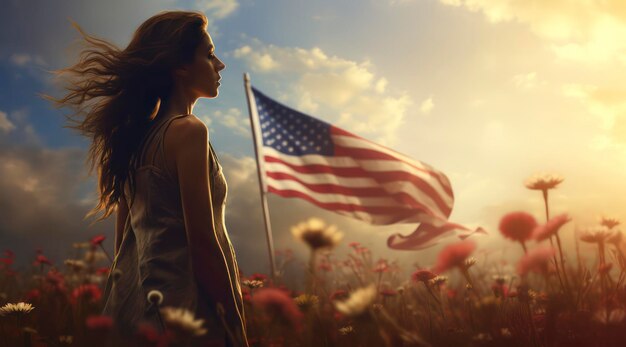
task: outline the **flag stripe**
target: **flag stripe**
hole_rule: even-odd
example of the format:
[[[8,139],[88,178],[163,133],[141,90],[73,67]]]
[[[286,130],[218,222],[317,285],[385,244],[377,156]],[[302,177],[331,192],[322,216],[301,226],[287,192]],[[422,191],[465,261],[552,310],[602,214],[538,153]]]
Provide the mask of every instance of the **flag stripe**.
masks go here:
[[[395,207],[381,206],[373,206],[369,207],[347,203],[329,202],[321,202],[315,199],[310,195],[297,190],[281,189],[275,188],[272,186],[268,186],[268,191],[284,197],[297,197],[308,201],[324,209],[336,211],[355,212],[366,212],[372,215],[383,215],[387,217],[394,216],[404,216],[404,218],[415,214],[415,211],[410,209],[399,209]]]
[[[277,161],[273,161],[265,164],[266,176],[270,177],[277,181],[284,180],[293,180],[319,193],[329,193],[360,196],[391,196],[396,199],[396,203],[400,202],[417,208],[421,208],[430,213],[435,214],[443,218],[449,214],[448,206],[440,201],[433,201],[433,196],[427,194],[405,181],[392,181],[384,183],[377,182],[375,179],[363,177],[345,177],[337,175],[334,177],[332,173],[316,174],[301,174],[307,172],[308,167],[294,166],[289,164],[277,163]],[[427,206],[432,206],[433,204],[437,207],[441,206],[441,209],[434,209]],[[274,182],[279,186],[282,182]],[[311,187],[318,187],[316,190]]]
[[[335,155],[340,156],[348,156],[352,158],[359,159],[363,156],[367,159],[380,159],[399,162],[403,164],[403,169],[406,171],[408,166],[419,172],[416,176],[421,177],[427,180],[431,179],[435,179],[439,184],[446,194],[452,196],[453,194],[450,184],[446,177],[433,171],[432,167],[412,160],[394,151],[373,143],[365,139],[352,135],[348,136],[332,135],[333,142],[335,143]],[[357,148],[359,150],[356,156],[351,155]],[[333,131],[338,128],[333,127]]]
[[[396,204],[400,207],[405,206],[410,206],[414,208],[422,209],[431,214],[436,215],[442,219],[446,216],[440,215],[439,211],[433,211],[427,206],[417,201],[410,195],[403,191],[390,192],[383,189],[369,188],[347,188],[341,185],[329,184],[312,184],[304,182],[300,179],[290,174],[279,172],[267,172],[267,177],[271,178],[273,182],[271,185],[284,187],[287,183],[283,182],[279,183],[275,181],[285,181],[287,180],[296,182],[310,191],[320,194],[330,194],[334,196],[338,195],[362,197],[390,197],[394,199]]]
[[[314,179],[320,179],[327,178],[329,181],[321,181],[325,183],[339,183],[348,181],[353,178],[369,178],[369,182],[361,180],[357,182],[364,184],[368,182],[370,186],[381,186],[385,188],[397,189],[400,188],[410,193],[416,199],[429,204],[434,204],[439,211],[438,214],[442,214],[449,215],[451,208],[434,190],[431,186],[409,174],[405,172],[368,172],[359,167],[345,168],[337,168],[324,165],[295,165],[282,161],[283,156],[276,158],[265,156],[265,166],[266,172],[275,171],[279,171]]]

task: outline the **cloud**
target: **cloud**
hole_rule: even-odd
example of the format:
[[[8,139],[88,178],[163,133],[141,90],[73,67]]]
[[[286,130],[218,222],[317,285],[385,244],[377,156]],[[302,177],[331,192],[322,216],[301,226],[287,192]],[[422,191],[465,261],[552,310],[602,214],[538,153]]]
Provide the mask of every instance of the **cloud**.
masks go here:
[[[7,133],[8,133],[15,129],[15,125],[9,120],[6,113],[2,111],[0,111],[0,132]]]
[[[15,251],[18,258],[17,265],[31,262],[35,247],[42,247],[45,253],[57,264],[67,257],[72,243],[85,241],[95,234],[102,233],[111,239],[106,242],[112,245],[113,222],[111,219],[88,228],[89,221],[82,220],[90,208],[95,206],[95,201],[91,200],[89,206],[80,203],[86,188],[96,186],[86,177],[84,166],[85,151],[77,148],[47,149],[35,144],[27,144],[17,145],[2,139],[0,143],[0,204],[0,244]]]
[[[420,111],[424,114],[429,114],[432,110],[434,107],[434,103],[432,97],[430,97],[426,99],[420,104]]]
[[[44,66],[48,65],[42,57],[37,55],[36,56],[32,56],[28,54],[19,54],[15,53],[17,54],[13,54],[10,56],[10,60],[14,65],[21,66],[25,66],[31,63],[35,63],[37,65]]]
[[[222,19],[229,16],[234,13],[239,6],[238,0],[201,0],[203,1],[196,2],[196,6],[207,13],[212,17],[216,19]]]
[[[231,52],[233,57],[243,60],[252,71],[262,74],[280,75],[284,86],[274,94],[280,100],[304,112],[312,114],[362,136],[371,138],[384,144],[392,144],[396,138],[396,132],[403,122],[406,112],[412,101],[406,92],[390,92],[387,87],[388,83],[386,78],[376,76],[372,64],[368,61],[358,62],[326,54],[319,46],[308,49],[296,47],[280,47],[271,44],[267,45],[256,39],[251,39],[249,44],[245,44]]]
[[[458,7],[463,7],[473,12],[482,12],[490,22],[518,22],[528,25],[535,34],[551,43],[551,48],[559,58],[583,63],[594,64],[614,60],[626,62],[626,43],[622,38],[626,32],[626,4],[621,0],[593,1],[583,0],[556,0],[552,1],[532,0],[527,1],[513,0],[440,0],[442,4]]]
[[[597,118],[599,122],[599,126],[604,132],[593,140],[594,146],[598,149],[604,149],[611,146],[617,146],[626,150],[626,89],[620,88],[599,87],[594,85],[584,84],[567,84],[562,87],[562,92],[565,96],[576,99],[584,105],[589,113]]]
[[[513,76],[512,81],[517,88],[524,90],[528,90],[533,88],[538,84],[536,72],[530,72],[528,73],[524,73]]]
[[[251,137],[251,132],[248,118],[242,115],[242,111],[237,108],[231,108],[224,110],[218,110],[214,112],[212,116],[200,114],[198,118],[203,121],[212,134],[214,130],[211,125],[215,122],[220,125],[232,130],[234,134],[246,137]]]

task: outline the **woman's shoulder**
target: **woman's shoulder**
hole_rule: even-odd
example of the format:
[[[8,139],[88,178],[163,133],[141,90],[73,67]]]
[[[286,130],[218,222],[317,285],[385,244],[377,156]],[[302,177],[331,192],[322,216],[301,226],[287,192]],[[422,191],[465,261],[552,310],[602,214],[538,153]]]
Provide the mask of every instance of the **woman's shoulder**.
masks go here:
[[[176,156],[176,153],[185,152],[191,148],[197,149],[197,146],[201,145],[205,146],[208,141],[209,132],[207,126],[199,118],[192,114],[189,114],[182,117],[179,117],[171,122],[168,130],[165,135],[166,151],[168,153],[167,146],[172,155]]]
[[[189,114],[182,117],[178,117],[177,119],[173,120],[170,126],[169,137],[171,137],[175,142],[179,142],[181,140],[188,139],[189,137],[208,136],[208,129],[205,123],[193,114]]]

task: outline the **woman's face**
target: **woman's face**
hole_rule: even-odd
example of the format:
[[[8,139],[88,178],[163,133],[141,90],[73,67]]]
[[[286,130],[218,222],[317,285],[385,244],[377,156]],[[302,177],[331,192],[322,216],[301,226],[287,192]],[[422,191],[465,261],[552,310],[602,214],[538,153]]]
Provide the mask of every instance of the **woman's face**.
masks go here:
[[[200,44],[197,48],[194,62],[187,67],[187,77],[185,83],[186,87],[191,89],[191,91],[195,96],[200,97],[215,98],[218,94],[219,81],[221,78],[219,72],[225,68],[225,64],[216,56],[214,51],[215,47],[209,34],[207,33]]]

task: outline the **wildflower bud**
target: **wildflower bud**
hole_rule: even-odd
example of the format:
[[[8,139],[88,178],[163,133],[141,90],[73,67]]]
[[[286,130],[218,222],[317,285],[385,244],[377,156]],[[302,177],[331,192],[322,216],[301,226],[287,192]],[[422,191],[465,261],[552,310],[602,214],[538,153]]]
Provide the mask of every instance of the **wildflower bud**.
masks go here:
[[[114,281],[118,281],[122,275],[122,271],[118,269],[115,269],[112,274],[113,275],[113,279]]]
[[[163,300],[163,295],[160,291],[156,290],[152,290],[148,293],[147,297],[148,301],[153,304],[160,305],[162,304]]]

